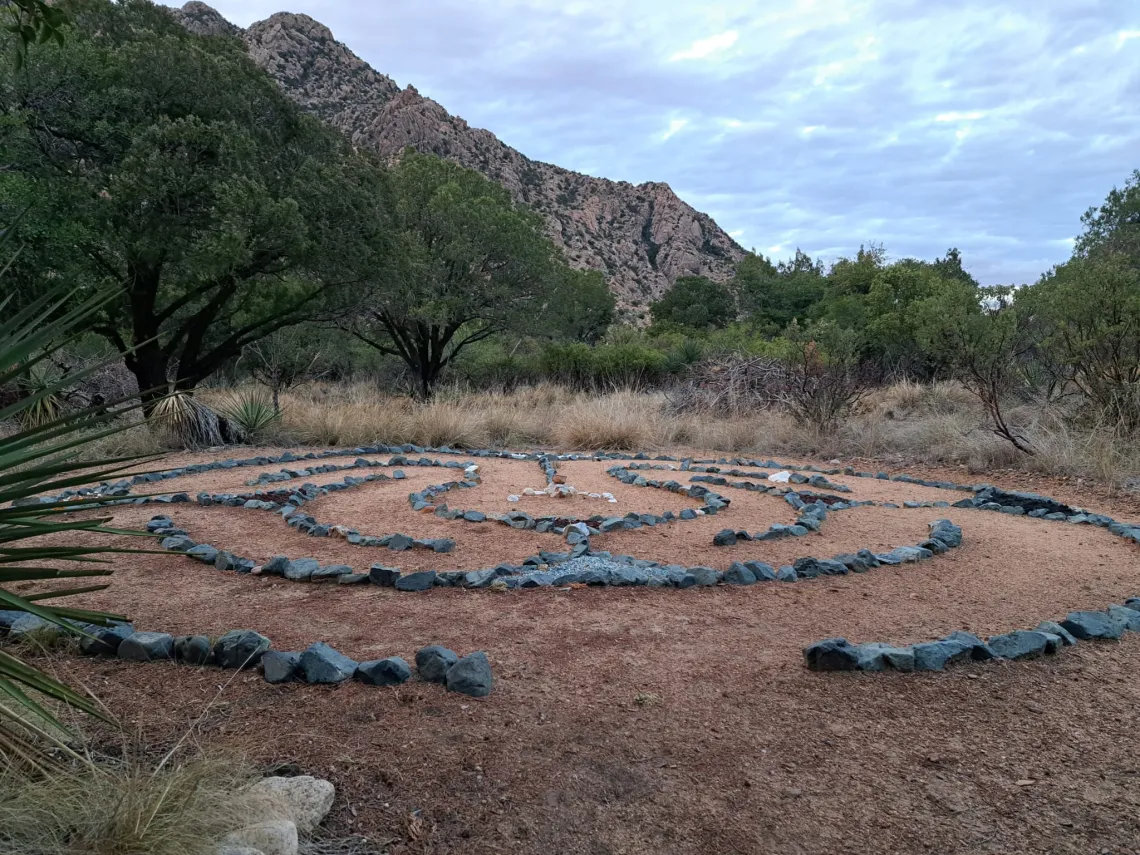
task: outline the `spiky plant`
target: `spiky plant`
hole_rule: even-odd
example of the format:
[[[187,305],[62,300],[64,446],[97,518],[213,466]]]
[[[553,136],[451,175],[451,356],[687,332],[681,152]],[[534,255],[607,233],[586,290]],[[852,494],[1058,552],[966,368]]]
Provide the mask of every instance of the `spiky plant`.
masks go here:
[[[220,428],[218,416],[208,407],[195,398],[191,392],[171,390],[166,396],[158,401],[151,409],[150,418],[152,423],[168,431],[173,439],[181,446],[191,448],[209,447],[223,445],[225,441]]]
[[[27,596],[16,595],[9,586],[19,582],[109,576],[106,554],[128,551],[99,544],[91,535],[139,534],[109,527],[110,518],[77,519],[65,514],[94,505],[94,500],[53,501],[34,498],[121,474],[136,458],[85,460],[80,456],[85,444],[124,428],[109,423],[119,414],[114,406],[60,413],[47,420],[27,420],[27,414],[101,366],[93,366],[75,375],[48,381],[8,406],[0,407],[0,422],[11,421],[23,426],[18,432],[0,438],[0,608],[25,611],[69,632],[83,632],[82,624],[106,625],[122,616],[46,604],[58,598],[107,588],[106,584],[59,588]],[[107,715],[91,700],[6,651],[0,650],[0,760],[42,765],[45,744],[67,750],[61,735],[67,731],[50,708],[55,701],[104,719]],[[58,293],[47,295],[18,311],[9,311],[10,298],[0,301],[0,342],[0,388],[33,371],[73,339],[90,321],[106,300],[104,295],[78,302],[73,295]]]
[[[260,438],[268,428],[280,419],[281,413],[268,390],[257,387],[248,387],[243,389],[232,391],[226,395],[216,407],[218,413],[239,429],[248,441],[255,441]]]

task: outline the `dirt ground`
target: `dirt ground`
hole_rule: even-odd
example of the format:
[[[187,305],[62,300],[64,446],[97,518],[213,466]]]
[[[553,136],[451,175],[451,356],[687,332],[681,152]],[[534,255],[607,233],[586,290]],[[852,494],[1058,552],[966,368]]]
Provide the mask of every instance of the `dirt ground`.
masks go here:
[[[821,533],[808,538],[713,548],[710,538],[720,528],[759,530],[794,517],[780,498],[715,486],[733,505],[715,517],[596,537],[592,546],[658,560],[719,567],[754,557],[776,566],[802,556],[917,543],[933,519],[949,517],[966,531],[964,547],[925,563],[799,583],[683,590],[639,589],[530,590],[500,593],[445,588],[410,595],[368,586],[305,584],[219,572],[180,556],[122,556],[109,591],[76,597],[74,605],[123,611],[142,629],[218,634],[233,628],[257,628],[285,650],[323,640],[356,659],[404,656],[429,643],[487,652],[497,676],[494,694],[479,701],[415,681],[398,688],[270,686],[258,676],[176,666],[67,658],[53,662],[61,676],[84,681],[139,736],[155,747],[168,746],[193,726],[202,744],[238,748],[260,763],[290,762],[338,784],[331,831],[369,836],[379,851],[398,853],[1034,853],[1140,853],[1140,764],[1136,736],[1140,706],[1140,635],[1115,643],[1085,643],[1043,661],[959,666],[941,674],[816,674],[804,669],[801,648],[830,635],[910,644],[962,628],[984,635],[1027,627],[1078,608],[1099,608],[1140,593],[1140,550],[1102,530],[969,510],[859,508],[830,514]],[[261,560],[278,553],[365,568],[374,561],[437,570],[484,567],[559,546],[556,538],[489,523],[450,522],[409,510],[407,492],[456,477],[453,470],[407,468],[408,478],[333,494],[305,506],[318,519],[379,533],[455,538],[454,554],[394,553],[299,535],[268,512],[176,505],[167,510],[192,537]],[[533,461],[483,461],[483,486],[446,495],[452,508],[607,513],[680,511],[697,503],[676,494],[621,485],[594,462],[565,463],[561,470],[578,489],[613,492],[617,505],[586,499],[504,498],[544,481]],[[998,474],[988,479],[1005,486],[1032,489],[1124,519],[1140,518],[1136,502],[1063,482]],[[859,500],[956,500],[960,495],[900,483],[838,477]],[[235,490],[262,469],[250,468],[163,482],[162,490]],[[118,526],[140,526],[155,508],[113,508]],[[961,471],[931,472],[928,476],[975,482]],[[687,482],[689,473],[645,473]]]

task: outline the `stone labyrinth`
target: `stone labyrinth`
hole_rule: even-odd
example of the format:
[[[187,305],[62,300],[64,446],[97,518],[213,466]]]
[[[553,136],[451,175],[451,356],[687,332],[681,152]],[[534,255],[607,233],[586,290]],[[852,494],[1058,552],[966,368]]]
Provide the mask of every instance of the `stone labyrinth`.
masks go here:
[[[738,458],[716,460],[616,454],[570,455],[373,446],[352,449],[200,463],[31,501],[161,505],[147,526],[166,550],[185,554],[185,561],[216,571],[278,577],[293,582],[387,587],[410,594],[448,587],[496,591],[598,586],[641,586],[677,590],[718,585],[810,584],[819,579],[871,572],[884,565],[921,564],[960,547],[970,531],[943,516],[951,508],[1037,518],[1055,525],[1100,527],[1135,544],[1140,542],[1140,524],[1125,523],[1039,495],[897,475]],[[805,664],[816,670],[938,670],[962,660],[1018,659],[1050,654],[1084,639],[1118,639],[1126,631],[1140,631],[1140,600],[1133,598],[1102,611],[1080,612],[984,640],[964,632],[905,647],[828,638],[804,649]],[[868,547],[833,555],[812,554],[809,535],[823,531],[841,514],[874,513],[876,509],[908,510],[921,517],[926,536],[884,548]],[[182,526],[178,511],[196,505],[227,521],[240,514],[256,520],[255,529],[272,537],[275,526],[312,538],[311,553],[258,555],[200,525]],[[639,555],[627,533],[665,528],[672,554],[698,555],[726,569],[669,562],[660,542]],[[323,561],[335,541],[360,559]],[[746,526],[758,517],[771,523],[755,531]],[[522,547],[531,553],[498,560]]]

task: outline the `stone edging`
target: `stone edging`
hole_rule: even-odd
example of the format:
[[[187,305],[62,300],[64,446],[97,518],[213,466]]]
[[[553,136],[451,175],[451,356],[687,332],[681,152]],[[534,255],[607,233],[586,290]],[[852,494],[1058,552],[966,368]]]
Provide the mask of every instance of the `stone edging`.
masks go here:
[[[822,671],[942,671],[946,665],[966,661],[1020,660],[1055,654],[1063,647],[1074,646],[1081,640],[1119,640],[1125,632],[1140,632],[1140,598],[1130,598],[1122,605],[1112,604],[1104,611],[1073,611],[1059,622],[1043,621],[1032,630],[1016,630],[982,640],[973,634],[959,630],[938,640],[899,647],[877,642],[853,645],[842,637],[825,639],[809,646],[802,651],[808,669]]]
[[[168,661],[197,666],[212,666],[237,670],[258,668],[268,683],[302,682],[309,684],[335,684],[352,680],[375,686],[400,685],[412,677],[412,667],[400,657],[358,662],[342,654],[323,642],[317,642],[302,652],[272,651],[269,638],[253,630],[229,630],[214,641],[204,635],[176,636],[162,632],[138,631],[130,623],[117,622],[108,626],[74,623],[76,628],[86,634],[79,637],[80,652],[93,656],[113,656],[125,660],[143,662]],[[415,658],[417,672],[423,680],[444,684],[448,690],[476,697],[487,697],[494,685],[489,659],[480,651],[461,657],[440,645],[430,645],[417,651]],[[0,610],[0,631],[10,639],[18,639],[37,631],[54,628],[66,630],[27,612]]]

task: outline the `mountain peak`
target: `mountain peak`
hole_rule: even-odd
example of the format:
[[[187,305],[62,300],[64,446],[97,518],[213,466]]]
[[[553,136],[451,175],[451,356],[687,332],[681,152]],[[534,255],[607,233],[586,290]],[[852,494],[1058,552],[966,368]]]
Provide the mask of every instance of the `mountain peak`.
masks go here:
[[[402,90],[390,77],[378,72],[338,41],[327,27],[304,14],[278,13],[242,32],[203,3],[191,1],[178,14],[191,30],[217,32],[222,24],[244,38],[250,54],[298,104],[344,132],[354,144],[393,159],[407,146],[443,157],[480,172],[506,187],[516,199],[544,216],[548,233],[574,267],[601,270],[624,308],[636,309],[657,298],[680,275],[704,275],[716,280],[727,280],[745,251],[708,216],[690,207],[664,182],[629,183],[593,177],[533,160],[507,145],[485,129],[474,128],[410,85]]]
[[[196,35],[212,36],[216,35],[235,36],[241,33],[240,28],[227,21],[220,13],[205,3],[194,0],[186,3],[175,13],[185,28]]]

